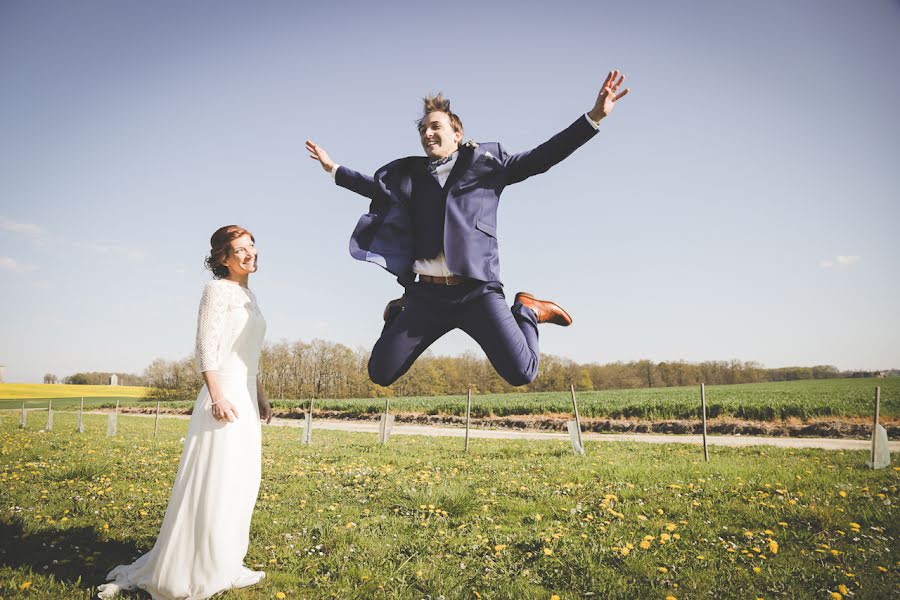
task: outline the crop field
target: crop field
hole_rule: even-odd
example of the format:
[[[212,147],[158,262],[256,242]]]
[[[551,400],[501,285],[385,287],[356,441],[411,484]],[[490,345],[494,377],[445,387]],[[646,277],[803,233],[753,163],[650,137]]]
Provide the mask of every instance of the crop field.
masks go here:
[[[750,420],[770,421],[774,419],[828,417],[868,417],[872,415],[875,386],[881,386],[881,415],[887,418],[900,417],[900,378],[882,379],[841,379],[715,386],[706,387],[707,413],[709,417],[727,416]],[[665,419],[692,419],[700,413],[699,387],[663,388],[577,392],[579,411],[586,417]],[[473,415],[480,416],[568,413],[572,409],[570,392],[492,394],[473,396]],[[392,411],[437,414],[465,415],[466,396],[391,398]],[[313,408],[363,413],[378,413],[384,410],[384,399],[353,399],[349,400],[315,400]],[[278,406],[307,407],[305,402],[277,401]]]
[[[89,398],[99,397],[116,398],[143,398],[149,388],[132,386],[80,385],[58,384],[24,384],[0,383],[0,402],[7,400],[44,399],[78,398],[82,397]]]
[[[221,595],[227,599],[530,599],[637,598],[644,599],[741,598],[882,599],[900,596],[900,470],[896,467],[873,471],[865,467],[867,452],[796,450],[763,447],[715,448],[708,464],[693,446],[586,443],[587,456],[573,456],[567,442],[475,440],[467,455],[454,440],[397,435],[386,445],[377,444],[374,434],[316,431],[312,446],[301,446],[298,428],[263,427],[263,483],[253,520],[247,564],[268,571],[258,586]],[[58,413],[54,432],[38,432],[46,415],[31,413],[26,431],[17,428],[16,412],[5,411],[0,429],[0,598],[89,598],[110,568],[149,550],[159,529],[188,425],[185,420],[162,419],[158,438],[153,437],[153,420],[120,414],[118,436],[105,438],[105,415],[85,415],[87,434],[74,434],[75,414]],[[138,591],[125,598],[148,598]]]
[[[872,379],[838,379],[714,386],[706,387],[707,413],[710,418],[729,417],[754,421],[769,421],[794,418],[802,420],[817,418],[871,418],[875,386],[881,386],[881,416],[885,419],[900,419],[900,378]],[[578,392],[579,411],[585,417],[648,419],[695,419],[699,414],[699,388],[681,387]],[[554,414],[572,412],[569,390],[557,392],[473,395],[472,413],[474,417]],[[390,398],[391,410],[397,412],[454,415],[465,415],[466,397],[450,396]],[[66,386],[69,393],[82,392],[87,408],[113,407],[117,398],[110,398],[110,389],[132,392],[133,397],[118,399],[123,406],[148,406],[152,404],[139,399],[145,388],[111,388],[107,386]],[[384,411],[385,399],[368,398],[364,399],[314,399],[314,410],[330,410],[356,414],[377,414]],[[280,400],[270,391],[273,408],[307,410],[308,400]],[[164,402],[163,407],[190,408],[194,399],[190,398],[180,402]],[[20,407],[24,399],[0,400],[0,409]],[[53,400],[55,409],[77,406],[79,399],[68,401]],[[48,406],[46,401],[31,398],[25,405],[36,408]],[[103,397],[92,397],[84,387]],[[0,386],[0,397],[4,397],[5,386]],[[31,386],[36,388],[56,386]]]

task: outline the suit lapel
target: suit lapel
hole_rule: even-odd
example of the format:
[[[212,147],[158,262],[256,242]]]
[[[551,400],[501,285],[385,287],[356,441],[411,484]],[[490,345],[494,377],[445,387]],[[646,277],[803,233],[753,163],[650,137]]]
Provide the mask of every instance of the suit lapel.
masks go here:
[[[473,162],[474,150],[467,146],[461,146],[456,160],[444,186],[444,191],[449,191],[462,175],[466,172]]]

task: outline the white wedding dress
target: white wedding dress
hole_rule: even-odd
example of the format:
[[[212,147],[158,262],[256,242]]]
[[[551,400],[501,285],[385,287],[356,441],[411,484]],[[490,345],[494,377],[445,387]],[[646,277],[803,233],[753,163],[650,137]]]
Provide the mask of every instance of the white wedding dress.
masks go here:
[[[110,598],[119,591],[139,587],[149,592],[155,600],[201,600],[227,589],[253,585],[265,577],[265,572],[248,570],[242,563],[248,549],[250,523],[261,480],[261,428],[257,403],[256,380],[258,363],[265,330],[265,321],[250,290],[228,280],[213,280],[204,289],[198,317],[196,357],[200,372],[215,370],[223,395],[235,405],[239,418],[231,423],[217,421],[212,416],[209,392],[204,384],[197,398],[172,491],[157,541],[150,551],[131,564],[115,567],[106,578],[113,583],[101,585],[99,598]]]

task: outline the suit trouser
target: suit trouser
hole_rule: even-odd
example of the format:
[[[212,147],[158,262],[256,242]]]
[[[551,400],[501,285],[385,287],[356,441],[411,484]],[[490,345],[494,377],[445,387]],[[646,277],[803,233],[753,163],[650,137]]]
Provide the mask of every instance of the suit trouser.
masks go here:
[[[406,286],[406,306],[394,319],[386,323],[381,335],[373,348],[368,365],[369,376],[374,383],[384,386],[390,385],[406,372],[420,355],[436,340],[455,328],[461,329],[478,342],[498,374],[513,386],[529,384],[538,374],[539,356],[537,321],[534,312],[518,303],[508,307],[500,282],[473,281],[451,286],[418,282]]]

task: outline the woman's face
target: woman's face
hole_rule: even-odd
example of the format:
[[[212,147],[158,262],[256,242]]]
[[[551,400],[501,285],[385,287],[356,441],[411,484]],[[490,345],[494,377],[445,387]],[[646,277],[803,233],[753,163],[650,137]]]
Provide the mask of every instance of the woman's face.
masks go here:
[[[254,243],[249,235],[245,234],[230,242],[231,249],[227,256],[223,261],[223,265],[227,267],[232,277],[244,277],[256,271],[257,267],[256,259],[258,254]]]

